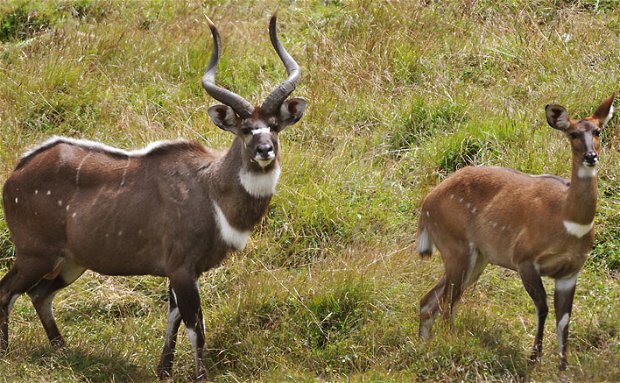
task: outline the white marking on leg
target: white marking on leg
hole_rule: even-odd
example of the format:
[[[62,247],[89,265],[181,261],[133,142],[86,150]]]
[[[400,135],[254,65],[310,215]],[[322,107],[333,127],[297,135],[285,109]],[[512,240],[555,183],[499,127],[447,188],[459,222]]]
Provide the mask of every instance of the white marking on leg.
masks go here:
[[[434,321],[434,317],[432,317],[422,321],[420,325],[420,331],[419,333],[421,338],[425,340],[429,338],[431,329]]]
[[[8,307],[7,310],[7,316],[11,311],[15,302],[19,295],[17,294],[15,295],[13,295],[9,301]]]
[[[258,173],[241,170],[239,173],[239,179],[246,192],[252,196],[258,198],[272,196],[275,192],[276,186],[278,182],[281,171],[279,166],[266,173]]]
[[[242,250],[245,246],[250,236],[251,232],[249,231],[242,231],[235,228],[231,226],[223,212],[217,203],[214,200],[213,204],[215,213],[216,222],[219,228],[220,236],[226,243],[232,247],[237,250]]]
[[[562,317],[558,324],[557,330],[558,344],[560,356],[564,356],[563,350],[564,348],[564,339],[563,334],[564,330],[568,324],[569,322],[569,314],[565,313]]]
[[[172,339],[174,328],[174,323],[180,319],[181,315],[179,310],[178,307],[173,308],[175,309],[169,310],[168,317],[168,319],[166,333],[166,343],[169,345]]]
[[[581,238],[587,234],[592,230],[594,221],[587,224],[582,224],[566,220],[562,222],[565,228],[565,229],[569,234],[578,238]]]
[[[195,330],[190,328],[187,328],[186,330],[194,355],[196,365],[198,365],[198,336]]]
[[[469,248],[470,252],[468,270],[467,268],[464,284],[464,288],[468,286],[472,277],[477,260],[479,255],[474,243],[470,241],[469,246]]]
[[[579,273],[575,273],[573,276],[566,278],[556,279],[555,282],[555,289],[559,291],[567,291],[572,289],[575,287],[576,283]]]

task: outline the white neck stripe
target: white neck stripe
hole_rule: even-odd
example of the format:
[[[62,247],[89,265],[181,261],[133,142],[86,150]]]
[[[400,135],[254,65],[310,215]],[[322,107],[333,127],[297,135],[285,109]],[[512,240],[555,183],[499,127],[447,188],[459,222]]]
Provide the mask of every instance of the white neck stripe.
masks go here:
[[[581,238],[587,234],[592,230],[593,226],[593,222],[586,224],[582,224],[570,221],[564,220],[563,224],[568,234],[572,235],[578,238]]]
[[[219,228],[221,238],[230,246],[237,250],[243,250],[246,244],[249,239],[251,232],[249,231],[242,231],[235,228],[229,223],[226,217],[221,209],[217,203],[213,201],[216,222]]]

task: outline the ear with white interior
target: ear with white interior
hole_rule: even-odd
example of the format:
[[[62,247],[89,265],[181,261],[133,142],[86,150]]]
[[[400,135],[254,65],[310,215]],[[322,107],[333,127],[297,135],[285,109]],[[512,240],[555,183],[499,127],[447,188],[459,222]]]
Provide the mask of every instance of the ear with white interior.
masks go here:
[[[595,112],[592,117],[599,120],[601,123],[601,127],[605,126],[613,116],[614,109],[613,104],[615,98],[615,94],[613,94],[602,102]]]
[[[279,110],[279,116],[280,126],[279,131],[286,127],[294,124],[301,119],[304,113],[307,103],[305,99],[301,98],[292,98],[282,103]]]
[[[570,119],[568,114],[565,108],[559,105],[555,104],[550,104],[545,106],[547,122],[550,126],[555,129],[563,131],[567,130],[570,126]]]
[[[208,109],[208,113],[215,125],[224,130],[229,131],[236,134],[238,133],[239,119],[233,109],[229,106],[220,104],[213,106]]]

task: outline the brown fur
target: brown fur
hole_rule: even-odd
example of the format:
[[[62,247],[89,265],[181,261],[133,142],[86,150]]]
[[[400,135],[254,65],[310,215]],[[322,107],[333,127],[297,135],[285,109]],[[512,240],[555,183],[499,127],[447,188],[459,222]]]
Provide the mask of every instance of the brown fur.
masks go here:
[[[420,334],[424,339],[429,336],[434,316],[440,311],[454,322],[456,304],[464,290],[476,281],[488,263],[518,271],[528,292],[536,304],[539,321],[532,359],[539,360],[542,348],[542,330],[547,313],[546,294],[540,278],[545,275],[554,278],[561,288],[556,290],[555,306],[560,335],[560,368],[566,368],[566,342],[576,276],[581,269],[593,244],[594,230],[589,226],[594,220],[597,195],[597,182],[593,172],[600,148],[598,133],[612,112],[613,96],[603,102],[592,117],[579,120],[571,120],[563,107],[556,105],[547,106],[547,119],[553,128],[563,131],[570,141],[573,158],[571,182],[550,175],[532,176],[510,169],[491,167],[466,167],[456,172],[431,191],[422,203],[418,233],[418,250],[422,256],[429,256],[435,246],[443,258],[445,273],[435,287],[424,296],[420,303]],[[565,322],[559,322],[566,315]]]

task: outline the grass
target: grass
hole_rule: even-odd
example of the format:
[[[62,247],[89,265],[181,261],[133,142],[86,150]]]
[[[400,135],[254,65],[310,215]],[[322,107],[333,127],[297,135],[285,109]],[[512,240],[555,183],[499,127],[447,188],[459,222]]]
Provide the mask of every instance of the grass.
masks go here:
[[[424,194],[453,171],[468,164],[508,166],[525,172],[570,175],[568,142],[544,123],[544,104],[562,103],[573,115],[588,116],[603,98],[618,90],[620,4],[616,0],[458,1],[433,2],[315,1],[296,2],[172,1],[129,2],[82,0],[35,3],[13,0],[0,5],[0,179],[5,180],[22,151],[54,134],[96,140],[123,148],[136,148],[158,139],[191,138],[212,147],[227,147],[232,138],[212,125],[205,110],[214,103],[200,86],[200,77],[209,57],[211,42],[204,14],[215,21],[223,38],[224,54],[218,72],[218,82],[258,104],[285,75],[268,41],[266,30],[269,14],[279,7],[281,40],[302,67],[302,82],[294,94],[309,99],[309,107],[302,121],[282,134],[283,175],[268,215],[252,236],[250,246],[201,278],[201,292],[206,323],[209,378],[215,381],[386,381],[620,381],[620,224],[617,213],[620,206],[619,118],[612,119],[603,136],[595,249],[579,280],[571,324],[568,372],[558,373],[553,313],[546,328],[543,365],[529,371],[525,360],[534,337],[535,309],[515,273],[491,266],[462,299],[454,335],[439,321],[432,341],[423,344],[417,337],[419,301],[443,272],[440,257],[422,262],[413,251],[418,208]],[[166,314],[166,280],[149,277],[111,278],[88,273],[55,298],[55,313],[69,347],[53,353],[29,301],[22,297],[17,302],[10,320],[10,352],[0,359],[0,375],[5,381],[64,382],[151,381],[162,344]],[[175,362],[175,380],[184,381],[194,374],[190,343],[181,335]],[[10,268],[13,251],[3,219],[0,223],[0,276]],[[552,281],[545,281],[550,296]]]

